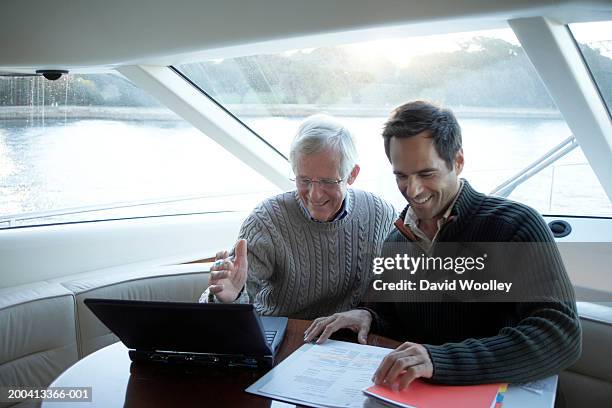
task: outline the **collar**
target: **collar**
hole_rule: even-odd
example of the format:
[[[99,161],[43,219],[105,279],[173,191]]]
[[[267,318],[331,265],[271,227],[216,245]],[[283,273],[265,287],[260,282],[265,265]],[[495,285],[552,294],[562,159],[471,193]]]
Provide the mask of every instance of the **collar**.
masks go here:
[[[446,236],[446,230],[454,234],[455,230],[461,228],[463,224],[472,214],[476,212],[486,197],[485,195],[480,193],[473,189],[467,180],[461,179],[462,183],[459,191],[453,203],[449,207],[445,213],[447,216],[447,221],[450,225],[444,230]],[[409,208],[409,205],[404,208],[399,217],[394,223],[399,232],[411,241],[417,241],[416,236],[404,224]]]
[[[332,220],[328,221],[320,221],[313,218],[310,214],[307,208],[303,205],[302,201],[296,193],[297,200],[301,208],[305,214],[307,214],[310,220],[319,223],[332,222],[340,220],[347,216],[349,213],[348,208],[349,210],[350,195],[351,195],[348,189],[347,189],[346,193],[340,208],[337,212]]]
[[[458,191],[450,204],[439,220],[438,218],[437,225],[438,229],[447,222],[451,218],[451,214],[452,210],[455,205],[463,187],[464,180],[460,178]],[[404,217],[404,224],[411,229],[415,229],[419,230],[419,221],[412,207],[408,206],[406,213]]]

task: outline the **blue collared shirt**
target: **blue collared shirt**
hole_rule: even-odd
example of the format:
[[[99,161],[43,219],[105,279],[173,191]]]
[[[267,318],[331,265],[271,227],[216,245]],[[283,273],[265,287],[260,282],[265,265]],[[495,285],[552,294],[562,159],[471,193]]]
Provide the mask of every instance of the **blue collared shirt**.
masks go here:
[[[301,207],[305,213],[309,215],[311,220],[317,222],[332,222],[340,220],[344,218],[348,213],[348,204],[350,199],[350,195],[348,191],[347,191],[344,199],[340,208],[333,219],[329,221],[323,221],[317,220],[312,217],[307,209],[303,204],[301,200],[298,195],[298,201]]]

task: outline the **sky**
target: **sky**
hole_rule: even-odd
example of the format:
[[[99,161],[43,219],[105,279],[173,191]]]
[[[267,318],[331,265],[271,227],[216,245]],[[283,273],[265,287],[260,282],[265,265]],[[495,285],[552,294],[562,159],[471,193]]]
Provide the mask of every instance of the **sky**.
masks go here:
[[[426,36],[388,39],[355,43],[343,46],[357,57],[362,56],[365,60],[380,59],[386,59],[401,67],[410,64],[411,60],[420,55],[438,52],[450,52],[460,49],[459,45],[477,37],[489,37],[502,39],[514,45],[520,44],[513,31],[509,28],[503,29]],[[570,27],[577,40],[600,50],[602,54],[612,58],[612,21],[598,22],[571,24]],[[298,52],[309,53],[316,48],[309,48],[300,50],[291,50],[284,53],[288,55]]]

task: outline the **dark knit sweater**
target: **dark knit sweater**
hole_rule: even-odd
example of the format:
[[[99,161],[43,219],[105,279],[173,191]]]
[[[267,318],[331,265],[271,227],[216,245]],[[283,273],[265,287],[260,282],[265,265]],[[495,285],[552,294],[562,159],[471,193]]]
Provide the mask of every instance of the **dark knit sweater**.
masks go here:
[[[551,250],[544,254],[545,261],[539,269],[540,282],[550,282],[551,288],[545,301],[515,302],[428,302],[376,303],[367,305],[373,316],[373,331],[399,340],[421,343],[427,348],[434,368],[432,382],[450,384],[467,384],[529,381],[557,373],[577,360],[581,351],[581,330],[575,304],[573,290],[556,245],[550,245]],[[474,191],[466,181],[451,212],[452,219],[441,228],[433,248],[440,242],[555,242],[542,217],[530,207],[501,198],[486,196]],[[412,240],[395,227],[387,239],[387,243],[408,243]],[[399,218],[404,219],[407,207]],[[383,256],[394,256],[383,251]]]

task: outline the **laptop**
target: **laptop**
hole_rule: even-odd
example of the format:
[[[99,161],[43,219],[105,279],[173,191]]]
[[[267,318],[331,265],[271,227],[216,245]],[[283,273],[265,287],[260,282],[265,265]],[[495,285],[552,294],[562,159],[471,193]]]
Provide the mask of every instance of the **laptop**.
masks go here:
[[[252,304],[209,304],[197,303],[100,299],[89,298],[84,301],[88,308],[128,347],[131,360],[135,362],[155,362],[169,364],[183,364],[221,366],[272,367],[274,363],[274,358],[284,337],[288,321],[287,317],[260,317]]]

